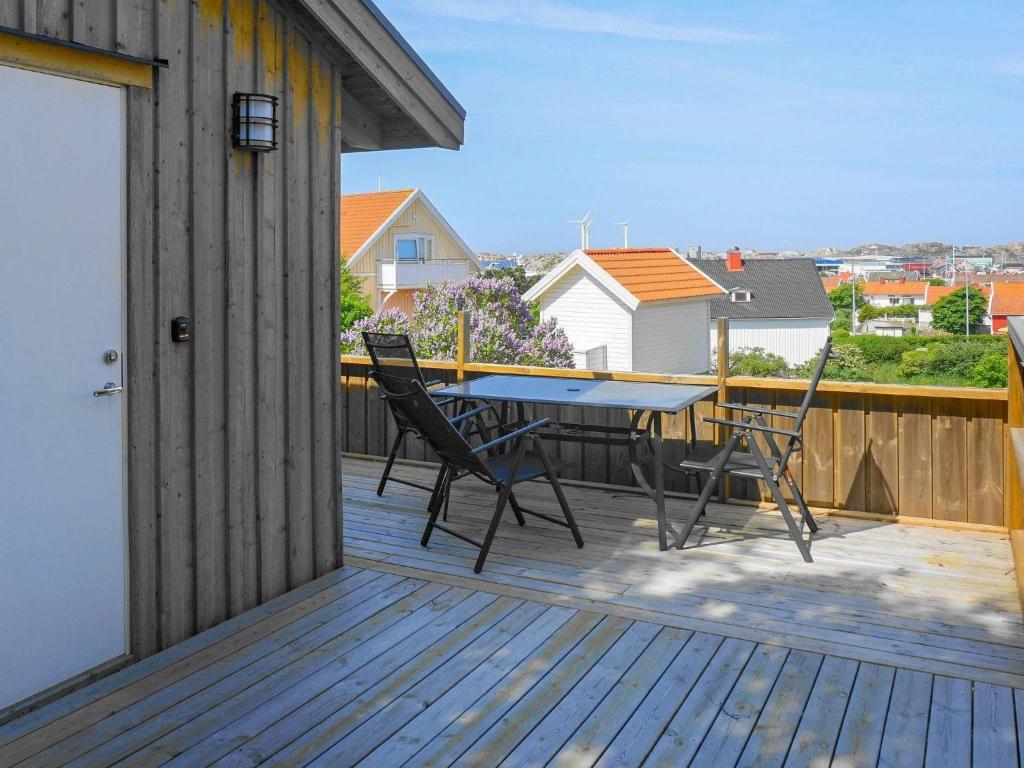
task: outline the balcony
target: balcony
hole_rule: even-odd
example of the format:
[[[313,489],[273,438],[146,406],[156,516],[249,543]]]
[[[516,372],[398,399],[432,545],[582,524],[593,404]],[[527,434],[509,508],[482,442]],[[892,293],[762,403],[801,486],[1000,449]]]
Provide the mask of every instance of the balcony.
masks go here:
[[[446,281],[456,282],[465,279],[469,273],[469,263],[464,260],[429,260],[427,261],[387,261],[378,263],[378,288],[383,291],[392,291],[421,288],[431,285],[436,285]]]
[[[437,533],[426,548],[420,546],[427,492],[391,483],[380,497],[375,489],[394,428],[361,357],[342,358],[345,567],[0,727],[0,765],[130,765],[591,766],[974,765],[1017,766],[1024,747],[1024,626],[1018,585],[1024,428],[1020,353],[1024,326],[1012,324],[1009,391],[930,388],[823,382],[805,427],[806,453],[796,470],[821,529],[813,538],[814,564],[802,563],[779,516],[756,483],[733,486],[729,503],[715,503],[683,550],[658,551],[653,506],[632,487],[626,459],[615,446],[566,443],[558,451],[575,465],[565,484],[587,546],[574,549],[562,529],[533,518],[521,529],[510,515],[502,522],[484,572],[473,573],[475,549]],[[733,377],[671,377],[546,370],[556,377],[718,382],[732,399],[787,408],[800,395],[801,382]],[[459,481],[448,515],[471,537],[483,534],[495,499],[492,488],[469,478]],[[438,471],[421,442],[408,440],[396,474],[429,487]],[[425,361],[426,377],[446,380],[527,369],[458,362]],[[524,507],[555,513],[550,488],[533,482],[516,488]],[[691,487],[674,487],[667,514],[675,519],[692,501]],[[682,417],[666,428],[670,450],[688,434]]]

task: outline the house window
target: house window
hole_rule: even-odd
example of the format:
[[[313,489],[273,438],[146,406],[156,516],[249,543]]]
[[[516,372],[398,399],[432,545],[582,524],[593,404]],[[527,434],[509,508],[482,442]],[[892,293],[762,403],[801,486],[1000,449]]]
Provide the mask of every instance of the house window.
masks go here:
[[[735,303],[749,303],[752,297],[750,290],[734,289],[730,292],[730,300]]]
[[[897,306],[902,303],[902,299],[899,297],[889,297],[889,304],[893,306]]]
[[[395,260],[400,261],[424,261],[432,259],[434,238],[429,235],[408,234],[395,236]]]

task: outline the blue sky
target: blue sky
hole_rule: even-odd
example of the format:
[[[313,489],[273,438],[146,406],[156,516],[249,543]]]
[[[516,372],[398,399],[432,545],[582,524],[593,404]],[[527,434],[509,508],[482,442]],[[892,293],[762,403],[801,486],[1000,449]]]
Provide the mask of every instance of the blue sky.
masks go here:
[[[597,247],[621,244],[621,221],[629,219],[631,245],[703,245],[717,250],[734,244],[763,250],[938,240],[960,244],[990,244],[1024,239],[1024,2],[1008,2],[780,2],[652,0],[376,0],[382,9],[467,109],[466,144],[460,151],[417,150],[345,156],[342,188],[347,192],[375,190],[379,173],[386,188],[420,186],[472,247],[480,251],[523,252],[570,249],[578,244],[577,230],[567,222],[593,210],[591,245]]]

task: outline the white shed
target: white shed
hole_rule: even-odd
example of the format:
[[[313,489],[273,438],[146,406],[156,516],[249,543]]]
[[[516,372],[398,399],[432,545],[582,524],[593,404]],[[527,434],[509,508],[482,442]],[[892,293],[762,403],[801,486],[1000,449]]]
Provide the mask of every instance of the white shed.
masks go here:
[[[710,349],[708,345],[709,300],[724,293],[724,289],[670,248],[576,250],[525,294],[525,299],[538,302],[542,319],[556,318],[574,346],[577,368],[658,373],[701,373],[709,369]]]

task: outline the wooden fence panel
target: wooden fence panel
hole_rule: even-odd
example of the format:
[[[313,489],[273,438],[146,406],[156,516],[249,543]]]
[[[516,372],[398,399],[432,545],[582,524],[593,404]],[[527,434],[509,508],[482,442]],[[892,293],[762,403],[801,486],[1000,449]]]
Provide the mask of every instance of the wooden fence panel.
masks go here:
[[[933,519],[967,522],[967,421],[963,404],[960,400],[943,405],[932,400],[932,453],[931,458],[933,474],[932,485],[932,515]]]
[[[967,456],[973,458],[967,462],[968,522],[1003,526],[1003,435],[1005,419],[1005,408],[1000,408],[1000,403],[986,402],[977,404],[967,425]]]
[[[791,467],[811,506],[853,511],[989,525],[1004,525],[1005,442],[1002,437],[1007,421],[1007,401],[999,393],[895,388],[889,385],[837,385],[831,382],[816,395],[804,425],[804,451],[795,455]],[[395,428],[360,358],[346,358],[342,368],[344,450],[358,454],[385,455]],[[552,454],[575,465],[564,473],[565,478],[620,485],[634,485],[626,448],[553,441],[546,444]],[[796,412],[804,394],[792,381],[739,379],[727,389],[730,401]],[[527,415],[618,426],[627,426],[630,414],[608,409],[534,406]],[[664,417],[665,459],[671,464],[683,457],[690,434],[687,414]],[[764,485],[733,480],[730,498],[768,501]],[[714,414],[714,402],[708,399],[696,405],[698,440],[714,441],[716,431],[701,419]],[[425,362],[423,366],[426,377],[451,382],[456,374],[452,364]],[[693,493],[697,488],[680,474],[668,473],[666,488]],[[403,455],[415,459],[434,459],[420,441],[408,440]],[[464,375],[474,377],[501,370],[495,366],[473,371],[468,365]],[[771,420],[775,426],[790,427],[791,421],[777,416]],[[527,374],[533,370],[510,367],[508,372]]]
[[[834,441],[833,454],[834,501],[836,508],[867,511],[866,497],[867,454],[866,447],[866,411],[867,395],[835,394],[833,418]]]
[[[864,451],[864,464],[866,471],[866,504],[864,511],[882,514],[895,514],[899,508],[900,501],[899,460],[899,414],[897,400],[891,395],[868,395],[867,402],[869,411],[866,418],[866,429]]]
[[[900,514],[924,518],[932,518],[932,478],[931,399],[916,398],[907,400],[900,404],[898,478],[899,484]]]
[[[802,491],[808,504],[834,506],[834,485],[833,481],[834,443],[832,405],[832,396],[828,394],[817,394],[814,399],[805,419],[803,431],[803,452],[804,462]]]

